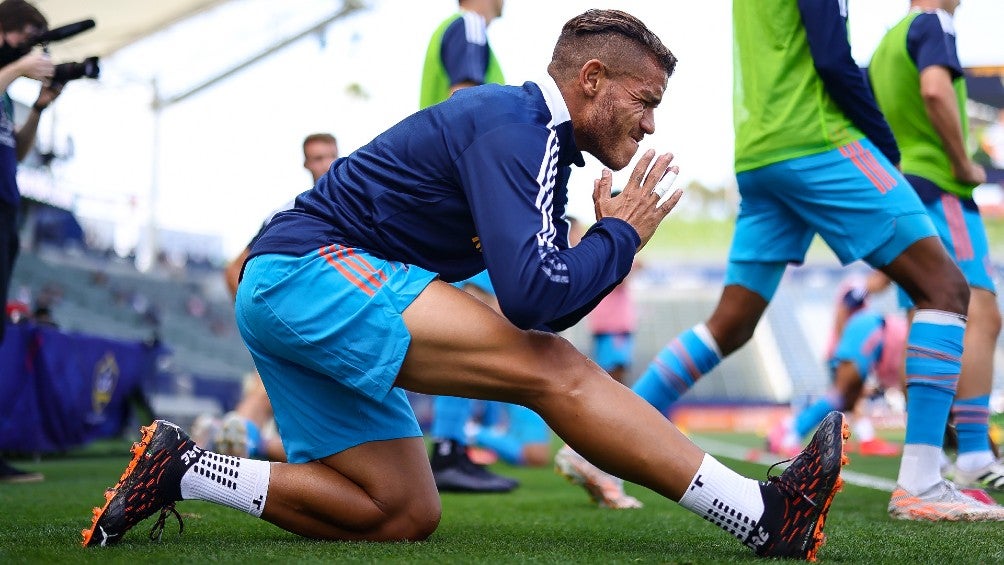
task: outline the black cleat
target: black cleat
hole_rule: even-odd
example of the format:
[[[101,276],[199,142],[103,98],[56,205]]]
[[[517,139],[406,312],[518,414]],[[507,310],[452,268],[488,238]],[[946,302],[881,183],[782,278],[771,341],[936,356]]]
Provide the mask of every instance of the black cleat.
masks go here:
[[[443,492],[503,493],[513,491],[519,484],[517,480],[497,475],[486,468],[471,461],[466,452],[465,447],[456,442],[448,440],[440,440],[434,444],[431,459],[431,466],[438,491]]]
[[[823,527],[832,500],[843,484],[840,474],[841,466],[849,461],[844,452],[845,441],[850,435],[850,431],[841,412],[834,411],[827,415],[818,428],[810,443],[791,463],[781,475],[770,477],[760,485],[765,507],[763,516],[744,543],[760,556],[799,558],[814,562],[818,551],[825,541]]]
[[[204,453],[187,434],[174,424],[163,420],[156,420],[149,426],[141,427],[142,437],[131,449],[133,457],[116,485],[105,492],[105,505],[101,508],[94,508],[91,528],[82,531],[84,547],[112,545],[118,543],[130,528],[159,510],[161,514],[150,534],[151,539],[159,539],[169,512],[178,518],[182,531],[184,526],[173,504],[181,499],[180,483],[185,471],[199,460]]]

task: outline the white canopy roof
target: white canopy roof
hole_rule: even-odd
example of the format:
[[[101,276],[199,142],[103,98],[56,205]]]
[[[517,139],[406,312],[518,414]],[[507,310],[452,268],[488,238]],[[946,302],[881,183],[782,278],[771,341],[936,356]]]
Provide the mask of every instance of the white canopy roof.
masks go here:
[[[33,0],[33,4],[45,15],[51,28],[86,19],[94,19],[97,26],[72,38],[51,44],[50,50],[58,60],[80,60],[89,56],[105,57],[130,44],[152,33],[227,0],[177,0],[163,1],[129,0]]]

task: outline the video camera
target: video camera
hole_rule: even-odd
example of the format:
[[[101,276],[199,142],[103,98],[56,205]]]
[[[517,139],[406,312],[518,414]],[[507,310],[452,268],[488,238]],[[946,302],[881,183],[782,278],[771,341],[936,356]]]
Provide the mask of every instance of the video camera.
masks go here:
[[[93,19],[88,19],[72,23],[40,33],[30,38],[17,48],[6,50],[0,58],[0,67],[6,66],[28,53],[36,46],[40,45],[46,48],[49,43],[64,40],[96,26]],[[90,78],[97,78],[100,71],[97,55],[85,58],[82,62],[68,62],[55,65],[55,70],[51,83],[62,85],[69,81],[85,77]]]

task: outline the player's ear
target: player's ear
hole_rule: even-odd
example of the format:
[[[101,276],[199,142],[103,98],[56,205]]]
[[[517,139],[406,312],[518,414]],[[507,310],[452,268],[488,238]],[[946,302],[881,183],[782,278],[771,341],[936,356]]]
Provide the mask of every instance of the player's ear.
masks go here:
[[[579,75],[579,85],[587,99],[596,96],[600,89],[602,80],[607,76],[607,68],[602,62],[597,59],[591,59],[581,67]]]

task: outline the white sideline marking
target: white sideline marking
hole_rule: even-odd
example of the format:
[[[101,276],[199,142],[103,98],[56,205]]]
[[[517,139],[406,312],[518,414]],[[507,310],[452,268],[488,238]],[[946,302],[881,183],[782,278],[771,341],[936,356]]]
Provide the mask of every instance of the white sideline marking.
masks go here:
[[[699,435],[691,435],[690,437],[696,444],[709,453],[716,456],[721,456],[743,461],[753,462],[769,466],[777,462],[777,455],[768,453],[759,453],[755,459],[748,456],[753,449]],[[894,480],[843,469],[840,473],[846,483],[887,492],[891,492],[897,487]],[[783,464],[778,466],[784,468],[788,464]]]

